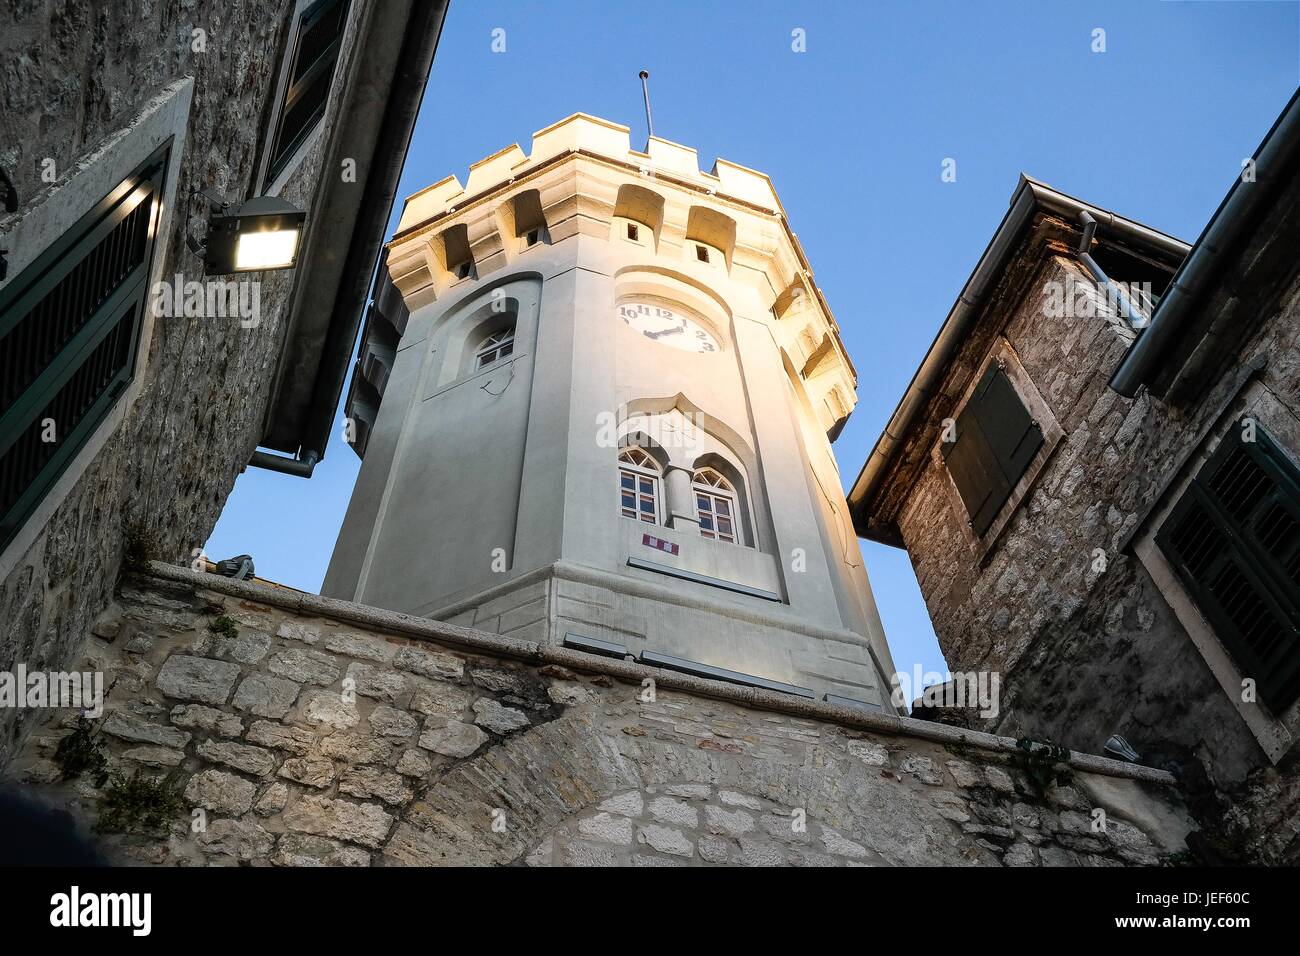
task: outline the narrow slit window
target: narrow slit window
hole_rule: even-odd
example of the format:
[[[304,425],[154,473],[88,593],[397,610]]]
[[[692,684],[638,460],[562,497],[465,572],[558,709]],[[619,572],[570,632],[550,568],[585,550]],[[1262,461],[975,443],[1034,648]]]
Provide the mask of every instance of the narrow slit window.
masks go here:
[[[270,157],[264,182],[269,185],[282,173],[325,115],[348,13],[349,0],[320,0],[304,11],[297,21],[291,43],[287,83],[275,123]]]

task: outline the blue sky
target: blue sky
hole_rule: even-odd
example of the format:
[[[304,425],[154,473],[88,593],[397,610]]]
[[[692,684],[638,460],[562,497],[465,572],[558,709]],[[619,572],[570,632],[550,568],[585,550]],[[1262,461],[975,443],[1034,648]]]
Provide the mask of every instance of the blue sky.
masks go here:
[[[629,125],[637,147],[645,135],[638,70],[649,69],[656,135],[695,147],[706,169],[717,155],[771,175],[859,370],[859,405],[835,446],[845,484],[851,483],[1003,214],[1020,173],[1192,242],[1300,81],[1300,5],[1294,0],[861,0],[815,3],[796,13],[788,2],[452,2],[398,195],[408,195],[484,157],[515,141],[528,151],[531,133],[579,110]],[[320,586],[360,463],[343,443],[335,437],[310,482],[251,468],[240,477],[206,549],[213,559],[251,552],[260,576],[313,592]],[[944,665],[907,557],[901,550],[863,543],[865,559],[897,667],[942,671]],[[956,159],[957,181],[941,182],[941,163]],[[505,53],[491,52],[493,30],[505,30]],[[1095,28],[1105,29],[1105,53],[1091,52]],[[791,50],[795,29],[804,30],[806,52]]]

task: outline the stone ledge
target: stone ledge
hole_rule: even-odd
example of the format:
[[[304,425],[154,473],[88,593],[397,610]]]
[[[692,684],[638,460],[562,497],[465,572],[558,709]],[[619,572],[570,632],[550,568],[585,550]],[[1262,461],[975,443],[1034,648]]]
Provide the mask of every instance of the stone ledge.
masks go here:
[[[146,570],[157,578],[285,609],[294,613],[325,617],[381,631],[446,644],[536,664],[554,664],[587,673],[603,674],[636,685],[649,676],[658,686],[749,706],[757,709],[838,724],[847,727],[994,752],[1015,752],[1015,739],[910,718],[872,713],[759,689],[699,678],[636,663],[595,656],[565,648],[515,639],[406,614],[288,589],[239,581],[152,560]],[[1174,776],[1166,771],[1071,750],[1068,764],[1086,772],[1168,786],[1176,785]]]

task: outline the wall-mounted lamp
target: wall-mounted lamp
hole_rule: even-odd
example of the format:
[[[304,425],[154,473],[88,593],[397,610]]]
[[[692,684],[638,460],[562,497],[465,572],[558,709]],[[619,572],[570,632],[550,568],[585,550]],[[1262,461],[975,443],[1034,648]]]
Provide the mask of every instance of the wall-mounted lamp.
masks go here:
[[[210,201],[212,208],[205,245],[201,247],[191,236],[187,240],[190,249],[203,258],[205,275],[214,275],[293,268],[296,264],[306,213],[278,197],[260,196],[233,207],[230,201],[211,191],[205,190],[202,194]]]

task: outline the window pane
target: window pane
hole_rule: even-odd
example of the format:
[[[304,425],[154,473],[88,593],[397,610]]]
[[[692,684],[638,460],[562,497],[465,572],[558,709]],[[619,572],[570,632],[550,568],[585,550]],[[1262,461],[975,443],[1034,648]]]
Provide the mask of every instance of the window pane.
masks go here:
[[[700,525],[701,529],[705,529],[712,530],[713,526],[712,516],[707,515],[700,515]]]
[[[719,515],[730,515],[731,513],[730,503],[727,499],[719,498],[716,501],[716,510]]]
[[[731,522],[728,518],[722,517],[717,518],[717,527],[720,533],[731,534],[733,529]]]
[[[653,514],[641,514],[641,520],[650,523],[654,523],[654,518]]]
[[[632,490],[635,488],[635,479],[631,474],[624,472],[620,472],[621,483],[621,487],[625,489]]]
[[[640,492],[643,494],[653,494],[653,485],[649,479],[641,478],[640,481]]]
[[[642,512],[651,513],[655,512],[653,499],[649,499],[643,498],[640,503]]]
[[[701,513],[712,512],[710,499],[704,496],[697,496],[697,508]]]
[[[635,495],[628,493],[624,493],[622,496],[622,506],[631,509],[635,510]]]
[[[712,539],[716,536],[710,531],[702,529],[701,530],[701,536]]]
[[[499,357],[506,357],[513,353],[513,342],[509,341],[502,345],[499,351]]]

